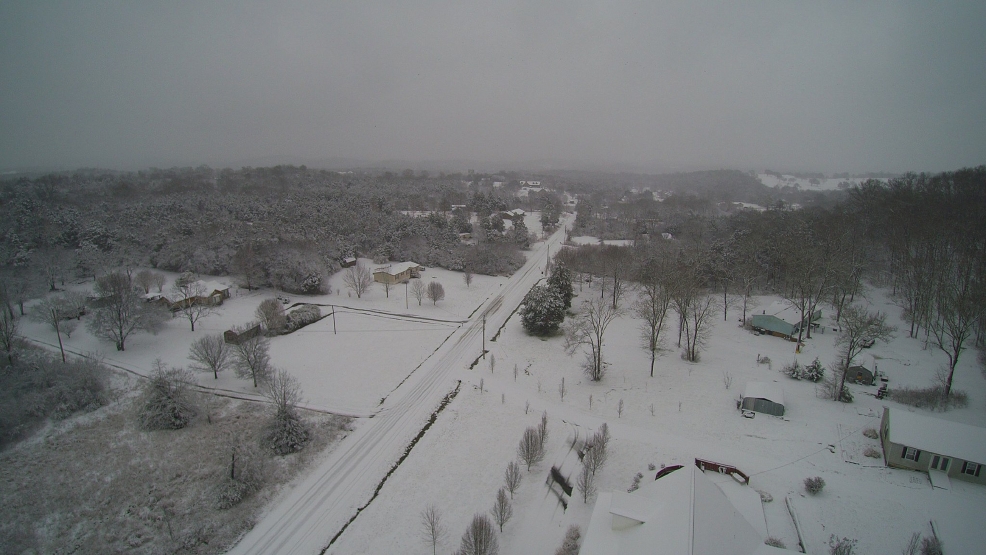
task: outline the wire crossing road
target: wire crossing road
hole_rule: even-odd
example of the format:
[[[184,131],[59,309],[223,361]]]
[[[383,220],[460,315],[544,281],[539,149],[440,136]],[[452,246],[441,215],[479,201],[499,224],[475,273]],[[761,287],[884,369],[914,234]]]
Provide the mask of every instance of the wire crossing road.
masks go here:
[[[290,491],[281,495],[277,505],[229,552],[235,554],[318,554],[372,497],[375,490],[448,392],[453,389],[453,373],[467,367],[481,352],[483,342],[482,333],[484,315],[488,335],[492,335],[506,320],[530,288],[540,280],[549,252],[555,252],[563,240],[565,220],[547,241],[538,245],[525,265],[510,278],[499,293],[491,298],[405,382],[390,395],[374,417],[364,422],[352,433],[341,441],[326,458]]]

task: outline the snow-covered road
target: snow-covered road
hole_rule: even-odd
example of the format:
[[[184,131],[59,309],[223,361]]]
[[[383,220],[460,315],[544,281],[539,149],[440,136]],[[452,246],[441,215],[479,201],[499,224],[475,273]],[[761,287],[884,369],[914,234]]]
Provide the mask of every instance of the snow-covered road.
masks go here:
[[[456,369],[466,367],[481,354],[483,321],[485,314],[487,335],[492,336],[521,301],[528,290],[540,279],[549,253],[554,253],[562,242],[566,220],[548,240],[537,245],[525,265],[512,276],[499,293],[486,301],[428,360],[388,397],[375,416],[359,425],[358,429],[341,441],[327,457],[300,482],[280,497],[269,511],[230,553],[245,554],[295,553],[300,554],[320,553],[370,499],[395,462],[402,456],[412,440],[424,426],[445,395],[456,386],[451,377]]]

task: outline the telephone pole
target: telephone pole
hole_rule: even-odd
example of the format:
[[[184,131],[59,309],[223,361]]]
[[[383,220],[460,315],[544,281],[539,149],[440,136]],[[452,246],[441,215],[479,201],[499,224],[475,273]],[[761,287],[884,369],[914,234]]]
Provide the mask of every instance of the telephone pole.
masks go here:
[[[482,356],[485,360],[486,349],[485,348],[485,334],[486,316],[484,315],[482,323],[483,324],[482,333]]]
[[[333,333],[337,335],[336,322],[335,310],[334,306],[330,305],[331,310],[332,308],[333,326]]]

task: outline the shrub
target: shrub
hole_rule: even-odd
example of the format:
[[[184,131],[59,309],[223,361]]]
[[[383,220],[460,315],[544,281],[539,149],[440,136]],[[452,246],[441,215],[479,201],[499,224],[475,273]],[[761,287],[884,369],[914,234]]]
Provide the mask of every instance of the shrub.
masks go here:
[[[305,304],[293,310],[286,315],[285,330],[288,333],[295,331],[310,324],[318,321],[321,317],[321,313],[320,309],[317,305]]]
[[[555,555],[578,555],[579,551],[579,544],[581,536],[580,528],[576,525],[571,525],[567,530],[561,546],[556,550]]]
[[[786,549],[786,546],[784,542],[778,538],[771,536],[766,538],[764,542],[766,545],[782,549]]]
[[[888,390],[887,398],[899,403],[925,409],[943,411],[953,408],[961,408],[968,405],[968,395],[963,391],[953,389],[948,399],[943,398],[944,389],[940,386],[936,385],[925,388],[914,388],[904,387]]]
[[[757,490],[760,496],[762,503],[769,503],[773,501],[773,499],[772,495],[768,492],[761,490]]]
[[[848,538],[838,538],[834,535],[832,535],[829,542],[830,550],[830,555],[853,555],[858,540],[853,539],[851,540]]]
[[[881,452],[873,447],[867,447],[864,451],[864,456],[871,458],[881,458]]]
[[[943,550],[940,540],[936,537],[925,537],[922,538],[920,550],[921,555],[943,555]]]
[[[805,380],[817,383],[824,378],[824,369],[817,356],[812,363],[807,366],[802,366],[796,361],[789,365],[785,366],[782,370],[783,373],[796,380]]]
[[[872,439],[878,439],[879,435],[875,428],[865,428],[862,433],[865,437]]]
[[[805,489],[808,493],[812,495],[816,495],[821,492],[825,485],[825,481],[820,477],[809,477],[804,480],[804,485]]]

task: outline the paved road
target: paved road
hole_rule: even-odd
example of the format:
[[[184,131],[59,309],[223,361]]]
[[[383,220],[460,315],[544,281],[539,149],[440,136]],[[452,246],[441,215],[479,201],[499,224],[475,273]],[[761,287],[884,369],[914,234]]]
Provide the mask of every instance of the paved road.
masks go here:
[[[455,387],[451,374],[457,369],[465,368],[480,354],[482,346],[482,320],[485,313],[487,336],[491,337],[504,322],[529,289],[541,278],[548,252],[555,253],[564,237],[564,224],[545,242],[539,243],[526,264],[509,279],[500,292],[492,297],[408,379],[390,395],[374,417],[362,423],[355,431],[340,442],[323,462],[289,492],[281,496],[278,503],[230,553],[235,554],[318,554],[372,496],[375,489],[415,436],[423,427],[444,396]]]

